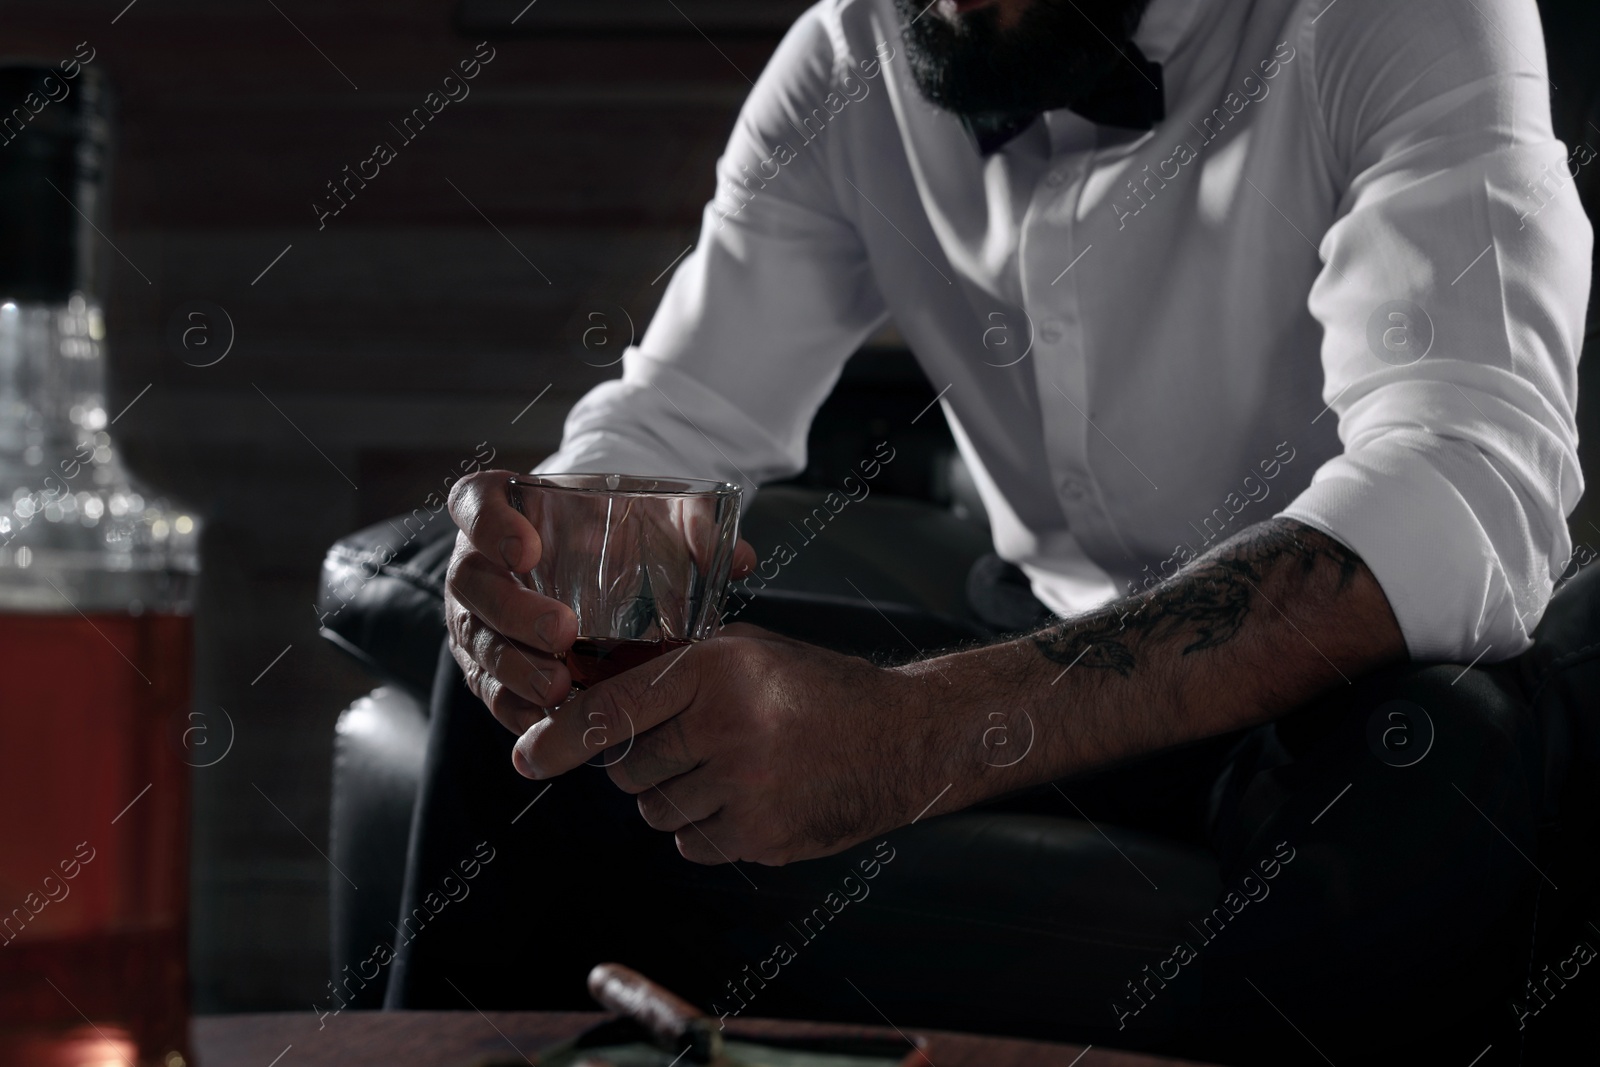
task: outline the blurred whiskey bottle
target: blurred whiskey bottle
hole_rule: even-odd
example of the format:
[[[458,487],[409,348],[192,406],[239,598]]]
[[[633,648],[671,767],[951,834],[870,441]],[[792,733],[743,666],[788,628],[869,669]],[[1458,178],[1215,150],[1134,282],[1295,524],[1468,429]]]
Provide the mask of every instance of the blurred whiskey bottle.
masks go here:
[[[196,520],[142,490],[126,473],[109,434],[97,265],[103,258],[110,128],[109,87],[97,69],[73,62],[0,62],[0,1066],[62,1067],[119,1063],[179,1067],[187,1060],[187,976],[189,764],[184,757],[191,673],[191,605],[198,576]]]

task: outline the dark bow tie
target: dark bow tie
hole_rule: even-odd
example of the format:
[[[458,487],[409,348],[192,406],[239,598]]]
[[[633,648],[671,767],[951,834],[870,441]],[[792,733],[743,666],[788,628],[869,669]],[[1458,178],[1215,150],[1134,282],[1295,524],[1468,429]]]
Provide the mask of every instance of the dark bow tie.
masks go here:
[[[1143,131],[1151,129],[1165,117],[1164,84],[1161,64],[1148,60],[1135,44],[1129,42],[1121,49],[1127,61],[1117,61],[1084,97],[1061,104],[1094,124]],[[991,155],[1029,127],[1039,115],[1037,111],[989,113],[964,117],[963,121],[974,136],[983,155]]]

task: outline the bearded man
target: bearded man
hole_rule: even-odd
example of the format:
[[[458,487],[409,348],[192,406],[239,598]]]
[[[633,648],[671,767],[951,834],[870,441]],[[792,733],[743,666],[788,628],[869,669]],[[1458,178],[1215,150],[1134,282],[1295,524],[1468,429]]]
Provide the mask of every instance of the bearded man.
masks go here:
[[[1481,668],[1525,652],[1572,548],[1564,521],[1581,493],[1573,406],[1592,240],[1552,129],[1541,30],[1532,0],[821,0],[790,31],[741,109],[700,234],[619,379],[597,387],[571,411],[561,448],[539,470],[706,476],[756,486],[803,469],[807,427],[850,353],[891,319],[926,372],[989,513],[996,553],[1024,573],[1050,621],[1029,632],[888,668],[741,625],[687,650],[668,671],[639,668],[571,697],[561,654],[577,636],[572,613],[516,581],[547,548],[507,499],[506,471],[474,475],[452,494],[460,534],[445,604],[455,665],[435,697],[428,776],[408,879],[409,908],[455,857],[430,824],[490,827],[502,856],[473,894],[401,950],[390,1005],[530,1007],[577,1003],[587,964],[616,957],[728,1017],[782,1014],[1037,1035],[1273,1063],[1395,1053],[1410,1038],[1465,1061],[1483,1044],[1468,1018],[1528,937],[1541,765],[1528,715],[1514,713]],[[1033,732],[1026,760],[995,760],[985,730],[998,721]],[[520,775],[554,784],[510,826],[529,794],[480,769],[510,757]],[[597,720],[634,739],[626,757],[591,766]],[[1427,727],[1415,760],[1371,739]],[[985,342],[997,325],[1010,332],[1007,359]],[[1395,670],[1426,661],[1468,665],[1434,673]]]

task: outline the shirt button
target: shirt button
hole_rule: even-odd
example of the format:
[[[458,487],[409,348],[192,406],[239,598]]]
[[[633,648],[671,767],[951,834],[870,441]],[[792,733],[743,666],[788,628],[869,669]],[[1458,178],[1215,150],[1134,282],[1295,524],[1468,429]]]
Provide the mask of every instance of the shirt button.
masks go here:
[[[1064,171],[1056,170],[1048,173],[1045,178],[1045,183],[1051,187],[1058,188],[1066,184],[1068,180],[1068,176]]]
[[[1060,484],[1060,489],[1063,496],[1069,500],[1075,502],[1081,501],[1087,495],[1087,488],[1083,483],[1071,478],[1064,478]]]
[[[1039,338],[1046,344],[1056,344],[1060,342],[1064,335],[1063,323],[1059,320],[1051,319],[1043,322],[1040,326]]]

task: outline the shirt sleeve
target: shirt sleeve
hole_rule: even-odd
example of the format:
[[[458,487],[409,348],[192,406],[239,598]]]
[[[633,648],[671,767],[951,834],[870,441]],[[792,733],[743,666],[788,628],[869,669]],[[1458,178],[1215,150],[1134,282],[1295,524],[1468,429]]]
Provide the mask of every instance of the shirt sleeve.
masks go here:
[[[1576,453],[1577,362],[1590,279],[1591,230],[1574,191],[1567,150],[1552,134],[1543,37],[1533,0],[1393,3],[1388,0],[1344,0],[1326,7],[1301,37],[1310,61],[1300,67],[1319,109],[1343,201],[1319,248],[1325,265],[1310,294],[1309,309],[1323,326],[1324,399],[1338,417],[1343,453],[1317,469],[1310,485],[1281,514],[1327,532],[1361,556],[1386,593],[1414,660],[1503,660],[1526,648],[1572,545],[1565,521],[1584,489]]]
[[[710,477],[741,483],[748,496],[760,482],[795,474],[806,466],[806,436],[814,414],[831,390],[846,359],[887,317],[853,220],[846,215],[839,192],[848,181],[840,132],[804,122],[815,111],[843,99],[832,84],[839,59],[820,4],[796,22],[754,86],[717,167],[716,193],[704,212],[698,243],[675,272],[646,334],[624,354],[622,378],[599,385],[579,401],[565,423],[562,447],[537,469]]]

